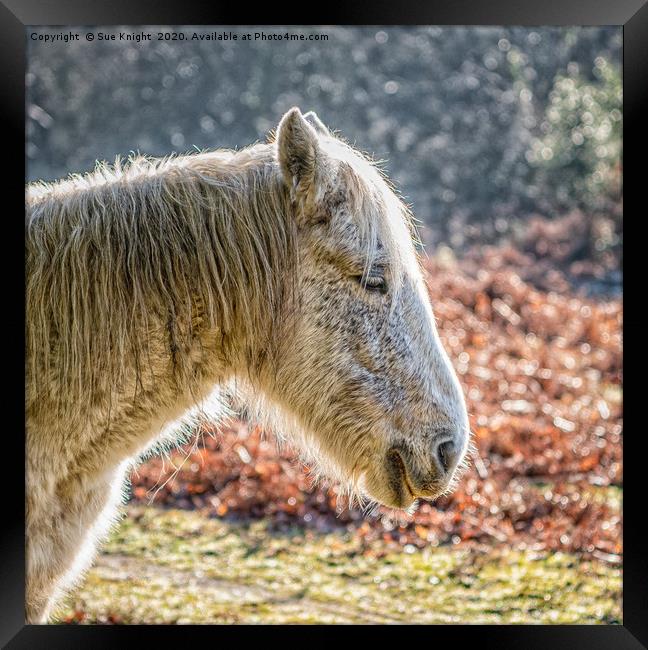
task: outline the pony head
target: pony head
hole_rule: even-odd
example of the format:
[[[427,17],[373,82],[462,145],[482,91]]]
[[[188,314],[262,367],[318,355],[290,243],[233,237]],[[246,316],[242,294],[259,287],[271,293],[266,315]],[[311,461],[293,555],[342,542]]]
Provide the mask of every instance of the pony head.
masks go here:
[[[390,507],[407,508],[419,497],[434,498],[449,490],[468,447],[469,427],[465,403],[458,379],[441,344],[414,244],[414,230],[409,212],[377,167],[333,133],[312,113],[304,115],[295,107],[284,115],[275,134],[276,161],[290,198],[290,219],[295,220],[297,249],[294,304],[287,314],[273,362],[259,375],[263,391],[281,410],[309,458],[322,472],[347,484],[353,491]]]

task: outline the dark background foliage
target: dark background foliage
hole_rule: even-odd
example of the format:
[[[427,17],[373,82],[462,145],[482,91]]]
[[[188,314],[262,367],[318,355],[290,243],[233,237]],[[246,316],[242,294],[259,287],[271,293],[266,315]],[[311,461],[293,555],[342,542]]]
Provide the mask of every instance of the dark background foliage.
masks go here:
[[[325,122],[381,161],[426,228],[425,241],[462,247],[466,242],[508,234],[512,223],[536,212],[549,217],[576,209],[592,214],[603,212],[616,222],[611,239],[598,247],[613,246],[620,230],[621,36],[620,28],[511,28],[485,27],[368,28],[289,29],[291,33],[328,34],[328,41],[209,41],[95,42],[47,43],[29,40],[28,105],[28,178],[51,179],[92,168],[96,158],[109,160],[135,149],[154,156],[200,148],[240,147],[265,138],[286,109],[294,105],[315,110]],[[241,35],[259,28],[146,28],[141,31],[152,34],[232,32]],[[132,27],[102,29],[103,33],[138,32]],[[267,33],[285,34],[286,28],[263,29]],[[53,33],[52,28],[42,28],[35,33]]]

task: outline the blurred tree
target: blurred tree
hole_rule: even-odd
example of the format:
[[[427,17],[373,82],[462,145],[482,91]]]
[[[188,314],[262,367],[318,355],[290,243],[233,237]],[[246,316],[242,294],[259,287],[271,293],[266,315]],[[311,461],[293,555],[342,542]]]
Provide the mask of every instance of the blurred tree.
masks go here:
[[[552,201],[560,208],[570,207],[577,201],[579,206],[589,211],[607,210],[621,201],[621,98],[622,88],[620,70],[602,57],[597,57],[595,63],[597,82],[588,81],[580,75],[576,66],[569,66],[566,75],[560,74],[556,76],[538,138],[534,138],[525,156],[536,172],[537,184],[552,191],[552,197],[542,196],[543,202],[550,208]]]

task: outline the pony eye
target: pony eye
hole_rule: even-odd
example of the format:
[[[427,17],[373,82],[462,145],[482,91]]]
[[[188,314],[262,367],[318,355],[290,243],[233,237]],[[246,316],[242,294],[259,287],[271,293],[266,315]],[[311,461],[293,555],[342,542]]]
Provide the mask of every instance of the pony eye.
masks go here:
[[[366,277],[360,276],[356,278],[363,288],[364,288],[368,291],[382,293],[387,293],[387,284],[385,279],[383,276],[375,275],[371,275]]]

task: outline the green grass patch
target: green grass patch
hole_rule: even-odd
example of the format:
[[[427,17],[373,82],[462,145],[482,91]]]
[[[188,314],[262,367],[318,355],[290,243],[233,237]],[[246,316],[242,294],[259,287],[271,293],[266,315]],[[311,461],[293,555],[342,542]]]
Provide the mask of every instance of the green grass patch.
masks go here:
[[[508,623],[621,623],[621,568],[563,553],[543,554],[495,549],[487,553],[466,546],[417,549],[410,546],[399,552],[374,546],[367,552],[358,538],[346,533],[320,534],[295,528],[290,534],[271,534],[265,521],[234,525],[195,512],[132,507],[81,584],[61,608],[59,619],[87,623],[119,622],[128,623]],[[384,557],[375,557],[375,551],[388,551]]]

